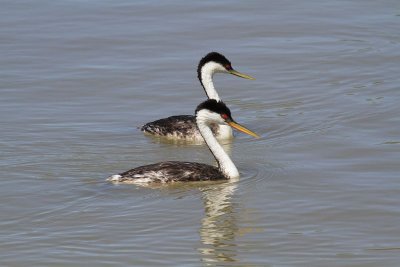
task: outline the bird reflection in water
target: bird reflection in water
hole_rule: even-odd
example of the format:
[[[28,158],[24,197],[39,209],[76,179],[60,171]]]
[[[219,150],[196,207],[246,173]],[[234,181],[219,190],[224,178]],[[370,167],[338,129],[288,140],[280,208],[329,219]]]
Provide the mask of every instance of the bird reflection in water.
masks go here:
[[[200,235],[202,246],[199,250],[201,254],[201,258],[207,267],[207,263],[224,262],[236,262],[236,246],[235,239],[238,229],[235,216],[234,205],[231,201],[231,198],[237,187],[237,181],[230,181],[214,186],[213,188],[203,189],[203,200],[205,207],[205,215],[201,222]]]
[[[236,262],[237,251],[237,245],[235,240],[236,236],[239,231],[236,220],[235,203],[232,203],[231,199],[237,188],[239,178],[235,178],[219,184],[215,184],[201,189],[205,212],[204,217],[201,222],[200,235],[202,246],[198,249],[201,254],[201,258],[205,266],[212,266],[216,263],[221,262]],[[222,145],[228,154],[231,154],[232,144],[230,143],[226,143]]]

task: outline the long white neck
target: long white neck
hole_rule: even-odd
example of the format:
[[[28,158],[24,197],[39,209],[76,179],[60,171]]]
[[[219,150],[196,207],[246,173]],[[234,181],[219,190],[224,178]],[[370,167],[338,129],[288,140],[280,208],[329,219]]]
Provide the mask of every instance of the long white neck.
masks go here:
[[[202,85],[209,99],[214,99],[218,101],[220,101],[221,100],[214,86],[213,81],[213,77],[214,73],[219,72],[223,72],[220,65],[214,62],[209,62],[202,66],[202,67],[199,74],[199,78]]]
[[[228,155],[223,149],[214,136],[207,122],[207,118],[203,111],[199,111],[197,115],[196,122],[197,120],[197,125],[201,134],[212,153],[218,163],[220,169],[225,176],[230,179],[238,178],[239,174],[238,170]]]

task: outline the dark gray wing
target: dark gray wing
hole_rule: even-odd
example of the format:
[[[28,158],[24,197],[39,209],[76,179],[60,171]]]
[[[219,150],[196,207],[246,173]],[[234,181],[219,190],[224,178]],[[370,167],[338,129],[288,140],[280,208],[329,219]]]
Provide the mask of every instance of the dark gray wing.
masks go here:
[[[193,133],[198,131],[196,123],[195,116],[189,115],[177,115],[147,123],[140,129],[143,131],[149,133],[163,136],[172,135],[185,135],[183,136],[193,135]]]
[[[141,131],[151,134],[162,136],[166,136],[171,135],[176,136],[182,138],[186,138],[196,136],[200,136],[200,134],[197,127],[196,120],[195,116],[191,115],[178,115],[176,116],[171,116],[167,118],[161,119],[148,123],[141,127]],[[212,124],[211,129],[214,134],[218,134],[218,127],[216,124]]]
[[[192,162],[167,161],[159,163],[142,166],[125,172],[120,174],[121,175],[120,182],[129,181],[136,179],[148,179],[152,182],[157,183],[162,183],[184,181],[205,181],[220,180],[227,179],[220,171],[217,167],[205,164]]]

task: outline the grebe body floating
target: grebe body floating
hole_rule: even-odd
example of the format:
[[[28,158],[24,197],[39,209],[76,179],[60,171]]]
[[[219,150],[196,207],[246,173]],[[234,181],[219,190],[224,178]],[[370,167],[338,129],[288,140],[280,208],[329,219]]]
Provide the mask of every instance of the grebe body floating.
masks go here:
[[[146,134],[165,137],[172,139],[195,141],[202,141],[203,139],[197,127],[195,117],[191,115],[177,115],[147,123],[140,128]],[[214,86],[213,79],[213,75],[216,73],[228,73],[242,78],[254,80],[254,78],[248,75],[239,72],[233,69],[230,61],[226,57],[219,53],[215,52],[211,52],[200,60],[197,70],[198,78],[208,98],[218,101],[222,101],[221,100]],[[231,126],[215,124],[210,126],[212,131],[217,138],[221,140],[225,139],[229,139],[233,137]]]
[[[122,173],[110,176],[107,180],[114,183],[122,183],[142,185],[148,185],[154,183],[165,183],[178,182],[199,181],[222,180],[231,179],[239,177],[239,172],[231,159],[218,142],[211,129],[212,125],[227,125],[240,131],[258,138],[257,134],[235,122],[231,116],[231,112],[223,102],[212,99],[200,104],[197,108],[195,114],[195,120],[200,134],[204,139],[211,152],[218,163],[218,167],[200,163],[192,162],[169,161],[152,164],[138,167]]]

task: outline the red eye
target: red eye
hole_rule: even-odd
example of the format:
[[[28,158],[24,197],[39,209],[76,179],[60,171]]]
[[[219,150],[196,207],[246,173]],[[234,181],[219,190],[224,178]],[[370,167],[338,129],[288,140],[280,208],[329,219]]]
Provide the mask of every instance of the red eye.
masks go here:
[[[221,116],[224,120],[228,119],[228,115],[226,114],[221,114]]]
[[[226,67],[225,68],[228,70],[232,70],[232,66],[228,64],[224,66]]]

